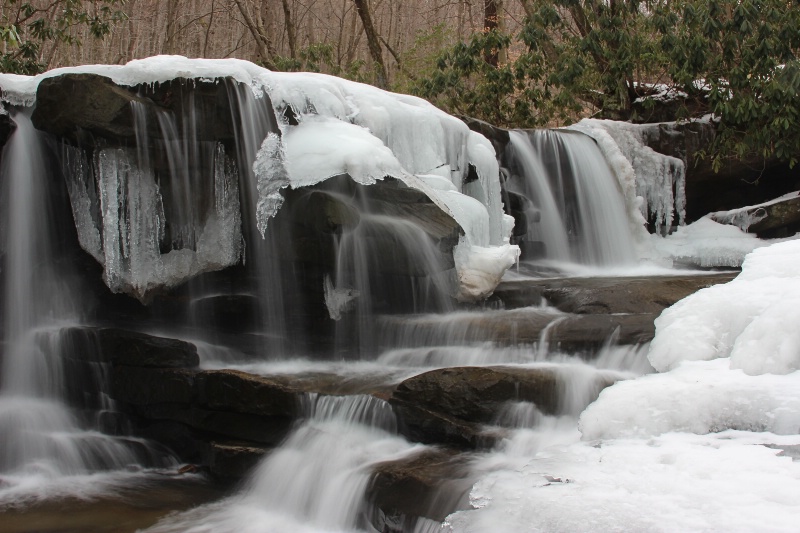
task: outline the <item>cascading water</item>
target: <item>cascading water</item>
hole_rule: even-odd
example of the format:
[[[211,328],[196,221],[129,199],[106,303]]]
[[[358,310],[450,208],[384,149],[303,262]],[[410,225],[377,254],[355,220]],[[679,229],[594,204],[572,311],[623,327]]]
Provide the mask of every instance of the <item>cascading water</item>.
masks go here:
[[[242,493],[226,501],[198,509],[166,520],[148,531],[154,533],[193,531],[197,532],[332,531],[369,530],[368,507],[363,495],[372,475],[371,467],[379,462],[398,459],[418,451],[422,447],[410,444],[395,434],[397,422],[391,408],[385,401],[365,395],[337,397],[312,395],[303,398],[304,420],[282,445],[256,468]]]
[[[567,262],[603,267],[634,264],[637,259],[624,204],[618,184],[603,156],[592,139],[580,133],[552,130],[530,132],[510,131],[510,144],[504,155],[505,163],[513,175],[506,180],[506,190],[518,196],[509,204],[518,224],[525,228],[514,228],[524,255],[526,250],[537,259],[558,262]]]
[[[6,342],[3,351],[2,383],[0,397],[0,472],[12,485],[36,483],[65,476],[153,463],[155,457],[144,442],[118,439],[98,432],[67,404],[68,397],[74,395],[64,368],[76,361],[59,333],[62,327],[79,319],[76,295],[71,292],[68,267],[55,265],[52,253],[56,248],[51,206],[48,201],[47,162],[43,141],[25,112],[17,112],[12,116],[17,128],[4,148],[1,175],[3,188],[4,244],[5,304],[4,313]],[[102,373],[84,379],[103,382]]]

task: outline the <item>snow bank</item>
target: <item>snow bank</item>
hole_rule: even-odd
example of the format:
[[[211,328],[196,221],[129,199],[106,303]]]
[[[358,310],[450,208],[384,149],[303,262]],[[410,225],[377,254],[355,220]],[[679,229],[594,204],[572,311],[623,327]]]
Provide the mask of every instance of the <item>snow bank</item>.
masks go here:
[[[800,271],[796,268],[800,261],[800,241],[789,241],[756,250],[746,258],[741,274],[731,282],[704,289],[684,299],[664,311],[656,321],[656,336],[651,345],[650,360],[656,370],[666,371],[676,367],[684,360],[707,360],[730,357],[733,368],[741,368],[751,375],[767,373],[785,374],[800,369],[800,331],[795,325],[800,317]]]
[[[585,443],[550,447],[512,468],[493,473],[477,484],[470,495],[474,510],[461,511],[449,517],[443,530],[456,533],[569,532],[583,531],[630,532],[720,531],[742,533],[755,531],[796,532],[800,509],[795,496],[800,490],[800,463],[780,454],[780,447],[800,445],[800,436],[785,437],[766,433],[753,434],[729,431],[715,435],[693,435],[672,433],[648,439],[620,439],[591,446]]]
[[[747,254],[758,248],[769,245],[769,241],[760,240],[755,235],[747,233],[735,226],[719,223],[706,216],[687,226],[681,226],[673,233],[665,237],[655,235],[651,236],[651,244],[658,254],[674,263],[708,268],[715,267],[740,267]]]
[[[742,273],[731,282],[704,289],[667,308],[656,321],[656,335],[651,344],[648,358],[655,369],[663,373],[616,385],[606,390],[581,416],[581,428],[585,439],[656,435],[672,431],[704,433],[733,429],[791,434],[797,433],[800,427],[800,332],[796,326],[800,318],[800,241],[789,241],[756,250],[745,259]]]

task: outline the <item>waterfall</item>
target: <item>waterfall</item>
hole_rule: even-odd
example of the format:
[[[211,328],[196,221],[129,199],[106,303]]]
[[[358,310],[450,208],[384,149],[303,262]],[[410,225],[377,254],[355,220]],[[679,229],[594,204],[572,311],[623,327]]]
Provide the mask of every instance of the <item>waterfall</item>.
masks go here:
[[[17,112],[12,116],[17,128],[3,150],[2,168],[3,204],[5,298],[3,311],[6,342],[4,346],[0,406],[0,473],[12,483],[29,483],[32,478],[47,479],[153,463],[156,459],[144,442],[133,439],[119,439],[100,433],[66,402],[72,398],[76,403],[96,401],[76,398],[87,391],[77,391],[68,370],[75,365],[80,366],[81,382],[91,384],[101,391],[105,380],[101,369],[81,364],[59,332],[62,327],[79,319],[77,295],[72,292],[68,267],[54,263],[57,241],[48,180],[47,155],[39,133],[34,129],[27,112]]]
[[[543,130],[531,132],[511,131],[510,144],[503,157],[512,174],[506,181],[509,208],[516,221],[515,236],[523,251],[523,259],[541,259],[560,263],[567,262],[602,267],[634,264],[637,259],[620,187],[595,142],[588,136],[569,131]]]
[[[304,531],[308,532],[369,530],[368,508],[364,495],[372,474],[372,467],[380,462],[399,459],[420,449],[395,435],[397,423],[390,406],[383,400],[363,395],[336,397],[311,394],[302,399],[306,418],[277,450],[273,452],[253,472],[242,493],[226,501],[165,520],[148,531],[152,533],[161,533],[185,531],[218,532]]]

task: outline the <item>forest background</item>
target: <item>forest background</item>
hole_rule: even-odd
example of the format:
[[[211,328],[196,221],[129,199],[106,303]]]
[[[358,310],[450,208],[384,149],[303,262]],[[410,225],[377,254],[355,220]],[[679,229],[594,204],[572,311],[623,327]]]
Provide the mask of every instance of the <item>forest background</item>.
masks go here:
[[[717,168],[730,158],[781,159],[794,166],[800,155],[800,0],[152,0],[3,0],[0,16],[0,71],[33,74],[61,66],[99,63],[114,64],[159,54],[176,54],[192,57],[247,59],[274,70],[323,72],[371,84],[390,90],[423,96],[452,114],[475,117],[503,127],[560,126],[588,116],[639,121],[664,120],[655,110],[666,106],[673,120],[709,116],[717,123],[717,136],[708,154]]]

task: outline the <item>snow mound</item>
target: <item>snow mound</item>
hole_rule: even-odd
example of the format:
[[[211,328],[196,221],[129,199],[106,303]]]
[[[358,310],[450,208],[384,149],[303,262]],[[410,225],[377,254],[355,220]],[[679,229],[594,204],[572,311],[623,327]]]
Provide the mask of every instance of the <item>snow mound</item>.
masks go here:
[[[800,334],[796,325],[800,319],[800,275],[796,267],[800,259],[800,241],[789,241],[758,249],[746,257],[741,274],[731,282],[704,289],[667,308],[656,321],[656,335],[651,344],[648,358],[655,369],[662,373],[620,383],[603,391],[597,401],[583,412],[580,422],[584,440],[655,435],[675,431],[703,434],[731,429],[782,434],[796,434],[800,429]]]

